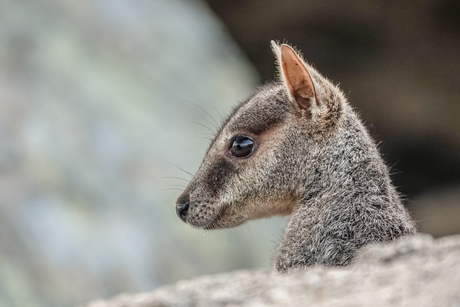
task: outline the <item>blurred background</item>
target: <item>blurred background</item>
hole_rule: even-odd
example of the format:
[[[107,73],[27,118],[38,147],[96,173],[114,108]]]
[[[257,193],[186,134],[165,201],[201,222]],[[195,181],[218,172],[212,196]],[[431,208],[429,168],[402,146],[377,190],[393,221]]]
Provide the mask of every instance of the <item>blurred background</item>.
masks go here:
[[[0,0],[0,306],[72,306],[97,298],[107,298],[122,292],[149,291],[160,285],[199,275],[256,267],[269,267],[274,248],[280,239],[286,220],[278,218],[252,222],[232,230],[206,232],[190,229],[175,216],[174,201],[200,164],[215,127],[235,104],[246,99],[257,86],[273,78],[275,69],[269,43],[273,39],[296,45],[319,71],[341,86],[377,141],[386,161],[392,166],[393,179],[422,231],[438,237],[460,232],[460,2],[455,0],[381,1],[215,0]]]

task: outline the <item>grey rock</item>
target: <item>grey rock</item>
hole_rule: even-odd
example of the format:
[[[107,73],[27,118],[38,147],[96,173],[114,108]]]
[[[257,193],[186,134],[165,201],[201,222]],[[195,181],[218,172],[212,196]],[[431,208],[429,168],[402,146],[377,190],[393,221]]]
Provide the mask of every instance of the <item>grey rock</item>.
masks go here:
[[[345,267],[335,267],[329,268],[317,266],[283,275],[263,270],[243,271],[200,277],[161,287],[151,293],[123,294],[111,300],[90,302],[86,307],[108,307],[201,306],[372,306],[460,306],[460,236],[445,237],[435,240],[426,234],[401,238],[391,243],[373,244],[362,249],[353,264]]]

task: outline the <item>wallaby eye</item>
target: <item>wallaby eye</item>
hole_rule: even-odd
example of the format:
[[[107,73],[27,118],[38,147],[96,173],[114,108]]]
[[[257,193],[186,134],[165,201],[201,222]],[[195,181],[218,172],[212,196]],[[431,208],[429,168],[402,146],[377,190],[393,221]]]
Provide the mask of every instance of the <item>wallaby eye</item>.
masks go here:
[[[254,147],[254,143],[252,139],[246,136],[235,136],[232,140],[230,144],[230,153],[234,156],[240,158],[244,158],[249,156],[252,152]]]

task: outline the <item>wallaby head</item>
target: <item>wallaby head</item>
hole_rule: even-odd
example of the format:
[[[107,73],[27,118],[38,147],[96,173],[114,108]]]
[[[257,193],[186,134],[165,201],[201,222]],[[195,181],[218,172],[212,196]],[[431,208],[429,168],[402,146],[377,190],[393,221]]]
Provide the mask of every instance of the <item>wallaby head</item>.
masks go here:
[[[292,215],[286,232],[284,241],[279,249],[275,266],[281,272],[293,267],[316,263],[331,264],[346,264],[352,258],[354,250],[368,242],[390,240],[402,234],[415,232],[411,222],[390,182],[387,169],[380,157],[373,141],[349,105],[341,90],[303,61],[299,54],[286,44],[280,45],[272,42],[272,47],[277,59],[281,81],[263,86],[251,97],[237,107],[225,122],[213,140],[199,169],[176,203],[177,215],[185,222],[194,227],[209,229],[234,227],[250,220],[277,215]],[[334,249],[344,250],[348,240],[353,242],[348,256],[339,256]]]
[[[283,82],[265,85],[254,95],[235,109],[218,133],[210,146],[202,164],[187,188],[177,201],[178,209],[188,202],[188,210],[182,209],[179,216],[190,225],[203,228],[226,228],[236,226],[248,220],[279,214],[284,215],[291,213],[304,188],[309,175],[309,162],[316,152],[323,147],[328,135],[340,125],[344,107],[344,98],[340,91],[310,67],[308,68],[290,47],[286,45],[279,46],[273,43],[272,47],[278,59]]]

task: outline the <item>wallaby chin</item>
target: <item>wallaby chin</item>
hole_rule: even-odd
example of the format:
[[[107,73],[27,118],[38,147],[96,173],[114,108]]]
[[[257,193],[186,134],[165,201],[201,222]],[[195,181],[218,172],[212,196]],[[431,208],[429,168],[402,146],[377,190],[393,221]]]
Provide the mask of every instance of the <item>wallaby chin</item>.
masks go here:
[[[211,144],[199,169],[176,203],[176,210],[179,217],[190,226],[206,229],[228,228],[237,226],[249,220],[277,215],[291,215],[283,240],[278,248],[273,266],[277,271],[286,272],[292,269],[316,264],[331,265],[345,265],[351,262],[359,248],[369,243],[393,240],[399,236],[417,233],[414,224],[391,183],[387,168],[380,156],[374,142],[349,104],[340,89],[303,61],[297,52],[287,45],[271,44],[277,58],[281,81],[262,86],[253,96],[236,108],[223,125]]]

